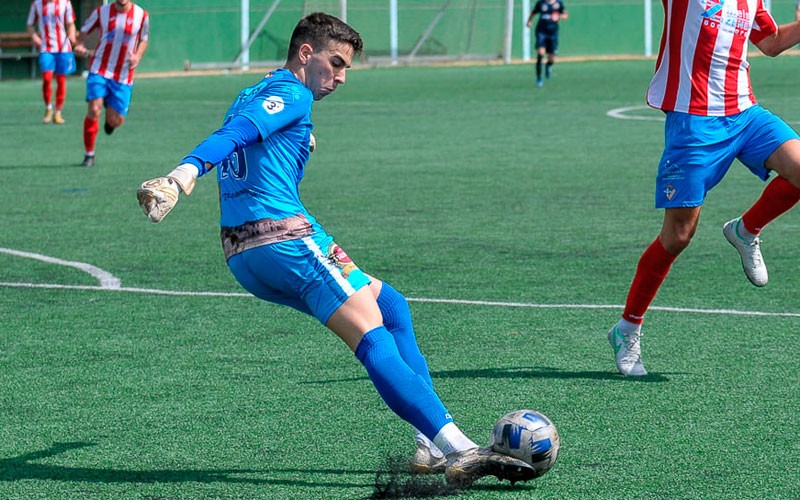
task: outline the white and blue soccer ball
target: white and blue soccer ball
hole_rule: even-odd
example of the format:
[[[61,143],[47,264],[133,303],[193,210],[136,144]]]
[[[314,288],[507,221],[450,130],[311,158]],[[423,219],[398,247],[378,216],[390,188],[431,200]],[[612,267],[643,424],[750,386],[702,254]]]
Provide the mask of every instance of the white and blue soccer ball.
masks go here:
[[[490,446],[494,451],[520,459],[532,466],[536,472],[535,478],[548,472],[556,462],[560,448],[560,438],[556,428],[552,421],[542,413],[532,410],[518,410],[501,417],[494,426]]]

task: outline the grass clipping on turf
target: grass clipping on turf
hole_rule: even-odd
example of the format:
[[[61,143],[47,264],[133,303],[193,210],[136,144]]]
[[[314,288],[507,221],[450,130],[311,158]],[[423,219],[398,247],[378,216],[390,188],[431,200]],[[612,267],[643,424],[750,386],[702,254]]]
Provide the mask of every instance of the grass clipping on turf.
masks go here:
[[[385,468],[376,473],[374,489],[371,499],[420,498],[428,498],[458,495],[461,490],[446,483],[442,474],[434,475],[425,475],[413,474],[409,471],[407,459],[387,457]]]

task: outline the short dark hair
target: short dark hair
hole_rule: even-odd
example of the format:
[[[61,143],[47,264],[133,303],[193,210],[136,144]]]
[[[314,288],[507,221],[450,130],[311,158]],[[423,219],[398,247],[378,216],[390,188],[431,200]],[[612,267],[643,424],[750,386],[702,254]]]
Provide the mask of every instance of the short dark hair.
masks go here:
[[[330,41],[335,41],[348,44],[353,47],[355,56],[363,52],[363,42],[359,33],[343,21],[336,17],[322,12],[315,12],[301,19],[296,26],[292,34],[287,56],[290,59],[299,53],[300,46],[306,43],[310,44],[315,50],[319,50],[327,46]]]

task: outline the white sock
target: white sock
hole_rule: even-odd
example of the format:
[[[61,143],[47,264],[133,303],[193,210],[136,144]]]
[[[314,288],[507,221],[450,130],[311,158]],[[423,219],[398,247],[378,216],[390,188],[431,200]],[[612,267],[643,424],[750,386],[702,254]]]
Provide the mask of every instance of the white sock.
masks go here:
[[[442,427],[433,440],[434,444],[442,451],[445,456],[455,452],[459,452],[479,447],[478,445],[469,439],[454,423],[451,422]]]
[[[437,458],[440,458],[444,456],[443,452],[426,436],[421,432],[415,428],[415,441],[424,445],[430,449],[431,455]]]
[[[629,335],[633,333],[640,333],[642,325],[633,323],[623,318],[621,318],[616,326],[623,335]]]

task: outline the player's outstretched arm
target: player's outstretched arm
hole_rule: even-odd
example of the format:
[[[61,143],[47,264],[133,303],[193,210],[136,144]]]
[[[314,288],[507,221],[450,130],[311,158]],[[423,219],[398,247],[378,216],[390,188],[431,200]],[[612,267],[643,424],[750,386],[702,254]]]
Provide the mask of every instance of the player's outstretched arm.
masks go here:
[[[138,202],[143,211],[152,222],[158,223],[172,210],[177,203],[181,191],[190,195],[196,183],[198,171],[194,165],[188,164],[181,164],[166,176],[149,180],[142,183],[137,192]]]
[[[761,52],[770,57],[775,57],[788,49],[796,46],[800,41],[800,22],[795,22],[785,24],[778,27],[778,31],[774,34],[766,37],[756,42],[754,42]]]

